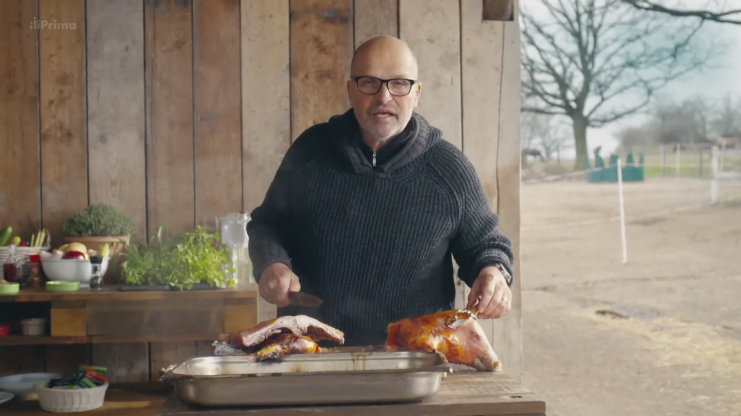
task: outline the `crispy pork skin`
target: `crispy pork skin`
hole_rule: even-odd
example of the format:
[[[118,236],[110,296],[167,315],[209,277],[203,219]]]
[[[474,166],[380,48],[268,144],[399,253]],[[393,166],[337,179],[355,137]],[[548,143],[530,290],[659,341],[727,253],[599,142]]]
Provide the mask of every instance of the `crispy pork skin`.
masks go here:
[[[286,355],[292,354],[315,353],[320,351],[320,349],[314,340],[307,336],[288,333],[281,333],[270,336],[262,345],[263,347],[255,353],[256,361],[262,361],[277,360]]]
[[[389,324],[387,328],[388,337],[386,345],[388,349],[399,350],[421,350],[442,353],[449,362],[467,365],[475,368],[480,371],[494,371],[500,368],[501,364],[487,339],[485,334],[472,313],[465,310],[449,310],[438,313],[403,319]]]
[[[315,341],[329,340],[344,344],[344,333],[337,329],[305,315],[298,315],[294,316],[284,316],[271,320],[262,322],[252,328],[245,330],[232,333],[229,338],[229,344],[235,347],[242,348],[248,348],[257,346],[264,343],[268,338],[275,334],[288,333],[299,335],[305,335],[310,337]]]

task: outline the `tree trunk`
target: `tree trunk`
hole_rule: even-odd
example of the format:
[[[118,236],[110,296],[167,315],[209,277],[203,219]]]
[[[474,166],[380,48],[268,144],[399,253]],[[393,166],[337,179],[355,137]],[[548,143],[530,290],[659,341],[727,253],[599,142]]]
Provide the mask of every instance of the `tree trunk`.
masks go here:
[[[578,115],[572,118],[576,153],[575,170],[585,170],[588,166],[587,139],[587,121],[582,115]]]

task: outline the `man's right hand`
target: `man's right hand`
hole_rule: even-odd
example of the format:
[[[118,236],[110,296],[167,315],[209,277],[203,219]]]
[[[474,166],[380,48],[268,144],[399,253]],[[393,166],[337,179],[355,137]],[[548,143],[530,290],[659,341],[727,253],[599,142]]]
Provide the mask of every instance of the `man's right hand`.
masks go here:
[[[298,278],[286,264],[282,263],[274,263],[270,265],[261,273],[259,281],[259,293],[268,302],[275,304],[279,307],[285,307],[289,305],[288,292],[293,291],[297,292],[301,290],[301,286]]]

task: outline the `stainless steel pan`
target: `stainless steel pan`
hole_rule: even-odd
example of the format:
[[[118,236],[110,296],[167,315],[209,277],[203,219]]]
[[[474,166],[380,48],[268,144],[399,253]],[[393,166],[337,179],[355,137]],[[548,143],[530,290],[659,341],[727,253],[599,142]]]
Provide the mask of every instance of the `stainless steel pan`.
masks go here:
[[[186,402],[206,406],[226,406],[243,405],[247,406],[373,402],[415,401],[437,392],[443,373],[450,372],[450,366],[437,354],[418,351],[402,352],[375,351],[371,352],[337,352],[289,355],[279,362],[256,362],[249,356],[200,357],[191,359],[169,368],[161,379],[174,382],[180,398]]]

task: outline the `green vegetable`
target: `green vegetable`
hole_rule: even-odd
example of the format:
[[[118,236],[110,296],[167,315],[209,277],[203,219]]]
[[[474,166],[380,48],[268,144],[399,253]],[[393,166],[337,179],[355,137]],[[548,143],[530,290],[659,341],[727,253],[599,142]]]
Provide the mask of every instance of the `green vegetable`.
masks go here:
[[[11,226],[8,226],[0,232],[0,246],[3,246],[7,244],[11,236],[13,230]]]
[[[105,204],[92,204],[80,211],[79,211],[63,223],[62,228],[63,235],[68,236],[104,236],[131,235],[135,230],[134,224],[132,220],[113,207]]]
[[[123,275],[126,283],[132,285],[168,285],[181,289],[185,288],[189,289],[194,285],[201,283],[216,287],[225,287],[233,284],[229,279],[229,272],[234,272],[228,265],[231,257],[227,246],[215,243],[220,241],[218,234],[208,232],[204,227],[199,226],[194,230],[177,236],[164,239],[161,236],[162,227],[160,227],[149,244],[143,243],[128,245],[126,260],[123,264]]]

